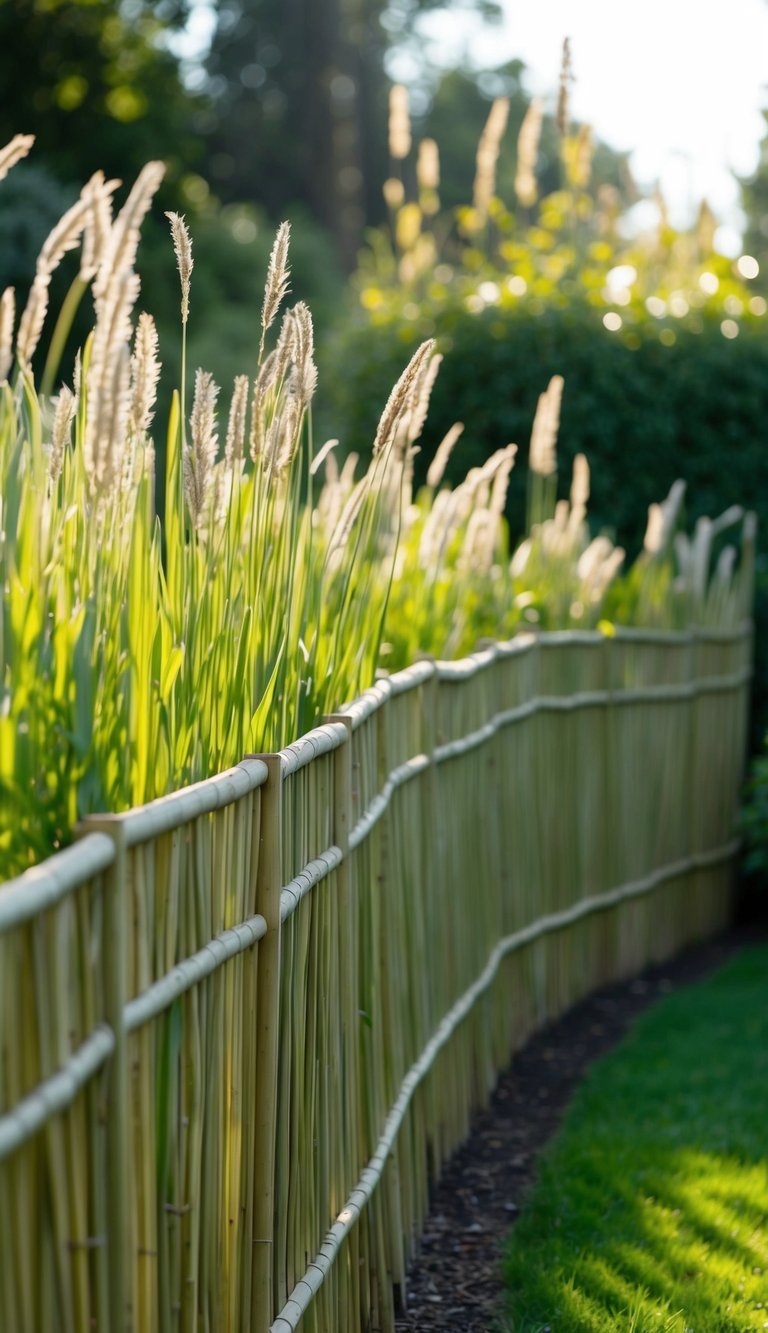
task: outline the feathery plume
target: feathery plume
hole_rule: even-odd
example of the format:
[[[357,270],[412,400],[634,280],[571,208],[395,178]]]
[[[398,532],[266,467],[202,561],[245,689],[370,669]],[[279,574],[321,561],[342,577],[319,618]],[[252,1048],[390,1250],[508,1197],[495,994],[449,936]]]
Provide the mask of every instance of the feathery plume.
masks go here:
[[[426,481],[428,486],[434,490],[438,487],[443,478],[446,467],[454,447],[464,430],[464,424],[458,422],[453,424],[442,440],[428,469]]]
[[[556,445],[564,380],[561,376],[555,375],[551,379],[547,390],[539,396],[537,408],[532,429],[529,454],[529,467],[531,471],[543,476],[550,476],[556,471]]]
[[[565,137],[569,130],[570,117],[569,102],[570,98],[569,87],[573,80],[570,44],[570,40],[567,36],[563,42],[556,116],[556,127],[561,137]]]
[[[216,417],[216,405],[219,389],[209,372],[199,369],[196,373],[192,412],[190,418],[191,447],[187,447],[183,460],[185,493],[193,524],[198,527],[205,513],[210,491],[217,448]]]
[[[652,503],[648,508],[648,519],[643,544],[644,551],[651,555],[658,553],[662,548],[664,535],[664,519],[662,507],[659,503]]]
[[[97,273],[108,242],[112,223],[112,195],[121,182],[115,179],[107,182],[102,171],[96,171],[83,189],[82,196],[90,205],[84,226],[79,278],[86,283],[91,281]]]
[[[62,386],[56,400],[52,429],[52,442],[48,470],[50,481],[54,486],[61,473],[65,451],[69,444],[72,421],[77,407],[77,400],[75,394],[66,386]]]
[[[131,367],[131,406],[129,416],[129,430],[135,436],[140,438],[146,435],[153,419],[161,366],[158,357],[158,336],[154,321],[148,313],[142,311],[137,323]]]
[[[497,97],[493,102],[479,142],[476,159],[476,171],[473,190],[473,201],[475,208],[485,214],[495,191],[496,168],[501,142],[507,125],[509,110],[509,97]]]
[[[290,270],[288,264],[288,254],[290,235],[290,223],[284,220],[278,229],[269,259],[261,319],[262,330],[259,355],[259,363],[262,359],[266,333],[273,322],[284,297],[289,289]]]
[[[235,377],[228,421],[225,448],[225,459],[230,471],[235,462],[239,463],[243,456],[246,425],[247,410],[250,382],[248,376],[243,374]]]
[[[573,457],[572,481],[570,495],[570,504],[572,513],[578,513],[582,519],[586,511],[590,491],[590,471],[587,458],[582,452]]]
[[[139,230],[165,173],[163,162],[151,161],[140,172],[126,200],[111,226],[93,286],[94,303],[98,317],[110,285],[115,276],[133,268],[135,262],[139,239]]]
[[[84,445],[85,463],[93,493],[105,493],[124,472],[127,422],[131,404],[130,383],[131,362],[129,348],[131,332],[130,316],[138,295],[139,277],[131,271],[123,271],[113,277],[102,299],[93,336],[87,379],[87,414]]]
[[[432,355],[435,344],[433,339],[428,339],[420,345],[391,391],[378,425],[372,453],[373,459],[387,449],[394,438],[402,416],[409,406],[412,391],[423,365]]]
[[[7,287],[0,298],[0,383],[4,383],[7,379],[13,360],[13,336],[15,317],[15,295],[13,287]]]
[[[43,328],[48,307],[48,290],[51,276],[44,272],[36,275],[20,320],[16,346],[16,353],[19,364],[25,371],[29,371],[32,356],[37,348]]]
[[[28,154],[35,141],[35,135],[16,134],[11,141],[0,150],[0,180],[4,179],[12,168],[16,164]]]
[[[491,513],[497,521],[502,518],[505,510],[510,475],[514,464],[518,446],[510,443],[503,452],[503,456],[493,478],[489,503],[489,508]]]
[[[173,245],[181,284],[181,315],[183,324],[187,323],[189,312],[189,299],[193,262],[191,237],[183,215],[173,212],[166,212],[165,216],[170,221]]]
[[[292,308],[293,340],[292,358],[297,371],[297,391],[302,407],[307,407],[313,398],[317,383],[317,368],[314,361],[314,332],[311,314],[305,302],[299,302]]]
[[[100,411],[96,436],[99,448],[91,475],[91,480],[94,491],[103,494],[110,492],[126,471],[127,457],[127,420],[130,407],[130,353],[126,344],[119,344],[114,349],[107,367],[108,376],[100,395]]]
[[[538,192],[535,172],[543,119],[543,104],[540,98],[534,98],[527,110],[522,122],[517,144],[517,158],[514,188],[519,203],[524,207],[531,207],[536,203]]]
[[[265,416],[264,418],[266,390],[260,374],[257,378],[253,390],[251,410],[251,424],[249,436],[249,450],[251,458],[254,463],[263,455],[265,442]]]
[[[419,188],[423,191],[437,191],[440,183],[439,152],[438,146],[435,140],[431,138],[424,138],[419,145],[416,171]]]
[[[409,408],[403,419],[404,435],[408,444],[412,445],[420,438],[426,419],[432,390],[443,359],[442,353],[435,353],[432,357],[424,360],[414,383]]]
[[[303,408],[299,392],[297,368],[293,367],[289,375],[280,411],[276,416],[272,424],[265,453],[270,468],[275,467],[278,473],[283,473],[288,469],[296,454],[300,437]]]
[[[390,88],[389,101],[388,140],[390,157],[394,160],[404,160],[408,155],[411,148],[411,134],[409,110],[409,99],[407,90],[402,84],[395,84]]]
[[[48,308],[50,279],[66,253],[78,245],[91,205],[84,191],[74,205],[67,210],[53,228],[46,239],[37,258],[35,275],[26,305],[21,317],[17,339],[16,352],[20,365],[28,369],[39,342]]]

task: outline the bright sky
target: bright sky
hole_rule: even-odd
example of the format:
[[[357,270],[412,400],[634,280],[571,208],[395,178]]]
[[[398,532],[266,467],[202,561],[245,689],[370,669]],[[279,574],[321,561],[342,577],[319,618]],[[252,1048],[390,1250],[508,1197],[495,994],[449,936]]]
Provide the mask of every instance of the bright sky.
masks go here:
[[[734,173],[748,176],[755,168],[763,130],[762,107],[768,105],[768,0],[622,0],[501,0],[507,16],[502,29],[448,7],[423,22],[433,56],[447,64],[468,57],[476,67],[493,67],[518,57],[528,65],[528,90],[555,100],[563,37],[570,36],[575,83],[572,88],[572,116],[591,124],[598,135],[617,149],[632,150],[631,167],[639,185],[651,187],[658,180],[669,205],[673,223],[687,224],[704,196],[725,225],[718,239],[722,250],[737,252],[742,216]],[[197,0],[188,32],[189,54],[204,50],[214,22],[210,0]],[[408,82],[408,70],[402,67],[397,76]]]
[[[720,219],[735,229],[742,224],[737,185],[731,173],[750,174],[756,166],[763,125],[760,109],[768,104],[768,3],[764,0],[636,0],[631,4],[619,0],[502,0],[507,16],[503,30],[454,13],[433,17],[428,28],[443,56],[467,50],[475,64],[497,65],[519,56],[529,68],[528,90],[555,98],[563,36],[570,36],[575,83],[572,90],[573,117],[591,124],[598,135],[618,149],[632,149],[631,165],[637,181],[645,186],[659,179],[674,221],[686,222],[705,195]]]

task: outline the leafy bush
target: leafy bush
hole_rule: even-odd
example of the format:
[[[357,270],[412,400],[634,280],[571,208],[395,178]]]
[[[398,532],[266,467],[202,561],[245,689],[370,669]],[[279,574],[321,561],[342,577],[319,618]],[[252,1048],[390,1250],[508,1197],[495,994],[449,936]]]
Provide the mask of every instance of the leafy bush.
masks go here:
[[[688,481],[689,519],[750,499],[764,530],[768,524],[768,455],[763,444],[768,408],[768,343],[764,331],[766,301],[749,287],[756,268],[747,258],[735,263],[714,249],[715,221],[704,204],[690,233],[674,231],[659,200],[659,226],[638,238],[626,240],[615,189],[590,190],[590,135],[584,129],[560,139],[561,187],[538,201],[532,171],[535,152],[521,133],[517,156],[531,168],[513,208],[494,195],[491,174],[483,182],[480,152],[473,204],[442,211],[433,179],[420,179],[417,198],[407,199],[395,163],[385,191],[391,205],[391,227],[373,233],[355,278],[360,305],[337,330],[325,379],[325,415],[346,448],[357,449],[370,434],[376,403],[404,354],[425,337],[434,337],[448,360],[447,373],[435,388],[423,457],[456,420],[467,427],[447,474],[457,478],[512,440],[525,448],[537,395],[552,373],[565,376],[560,447],[566,477],[575,454],[585,453],[594,472],[590,514],[597,527],[620,533],[631,557],[641,544],[648,507],[682,475]],[[513,538],[524,530],[525,470],[517,468],[510,478],[507,511]],[[759,649],[754,728],[756,738],[768,727],[768,665]],[[758,604],[758,626],[768,622],[768,597]],[[423,481],[424,463],[416,459],[416,478]]]

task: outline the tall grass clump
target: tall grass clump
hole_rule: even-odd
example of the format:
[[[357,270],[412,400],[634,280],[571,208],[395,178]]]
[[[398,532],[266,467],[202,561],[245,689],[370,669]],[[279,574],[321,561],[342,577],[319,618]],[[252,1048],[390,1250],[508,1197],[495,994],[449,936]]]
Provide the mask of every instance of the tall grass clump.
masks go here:
[[[625,569],[626,552],[606,531],[592,532],[589,523],[590,468],[585,454],[574,458],[568,497],[558,498],[557,440],[563,379],[555,375],[539,398],[528,447],[527,502],[524,535],[514,541],[506,515],[507,488],[519,451],[514,443],[497,449],[481,467],[473,467],[456,486],[446,479],[446,466],[464,434],[464,424],[455,422],[434,453],[421,488],[414,484],[414,445],[406,455],[399,541],[385,626],[382,661],[390,670],[405,666],[421,653],[447,659],[472,652],[482,638],[509,638],[520,629],[613,631],[617,624],[672,630],[692,626],[733,628],[749,616],[756,536],[754,515],[734,505],[716,519],[700,518],[690,538],[683,529],[684,481],[677,481],[664,501],[650,505],[644,543],[638,558]],[[735,542],[724,539],[733,528],[740,529]]]
[[[540,400],[530,443],[526,537],[512,543],[504,510],[517,446],[505,443],[454,487],[445,482],[446,464],[464,429],[454,424],[435,454],[422,487],[415,482],[419,443],[441,358],[428,338],[416,348],[385,403],[362,476],[354,454],[337,463],[335,439],[315,448],[311,415],[317,380],[312,317],[303,301],[285,308],[290,282],[288,223],[280,227],[270,256],[253,367],[235,376],[228,396],[203,367],[187,376],[187,330],[195,317],[193,240],[180,214],[167,215],[178,269],[182,374],[178,391],[159,411],[160,347],[152,318],[139,310],[140,280],[135,267],[140,230],[163,176],[162,163],[146,165],[117,212],[112,209],[117,183],[96,172],[42,247],[29,297],[17,321],[14,292],[0,295],[0,879],[16,873],[65,843],[80,818],[95,811],[122,811],[231,766],[246,753],[282,747],[372,682],[378,665],[403,666],[420,653],[456,657],[485,637],[508,637],[520,626],[610,628],[614,621],[665,625],[730,623],[744,614],[749,562],[720,540],[723,528],[741,519],[741,510],[700,522],[691,541],[677,532],[678,491],[651,518],[645,550],[628,575],[619,577],[624,553],[607,534],[591,535],[586,515],[590,472],[582,456],[575,460],[570,499],[558,499],[556,444],[563,380],[556,375]],[[90,289],[94,324],[70,378],[51,394],[75,309]],[[37,387],[51,276],[70,251],[80,247],[79,269],[54,325]],[[164,514],[155,512],[158,431],[165,431]],[[31,148],[30,139],[20,135],[0,156],[0,178]],[[484,169],[491,171],[495,141],[489,130]]]
[[[190,394],[184,379],[168,408],[164,522],[161,527],[154,505],[159,349],[152,318],[136,311],[140,288],[135,262],[141,224],[163,175],[161,163],[148,164],[114,217],[110,203],[116,184],[95,176],[43,246],[28,301],[16,325],[12,292],[4,292],[0,309],[0,499],[0,579],[3,591],[0,656],[0,876],[12,874],[62,844],[80,817],[95,810],[122,810],[224,768],[251,750],[269,749],[300,734],[322,713],[367,685],[374,676],[389,577],[383,524],[390,524],[399,487],[395,436],[433,349],[428,342],[417,351],[387,403],[371,462],[341,508],[315,505],[311,406],[317,377],[311,315],[301,301],[279,315],[289,285],[288,226],[280,228],[270,262],[261,321],[259,356],[251,374],[235,378],[226,420],[219,409],[220,387],[200,368]],[[48,397],[36,387],[35,355],[45,326],[49,278],[68,250],[82,245],[79,282],[91,284],[95,323],[70,382]],[[182,218],[170,218],[180,277],[182,339],[194,314],[192,243]],[[12,144],[0,158],[3,174],[13,162]]]

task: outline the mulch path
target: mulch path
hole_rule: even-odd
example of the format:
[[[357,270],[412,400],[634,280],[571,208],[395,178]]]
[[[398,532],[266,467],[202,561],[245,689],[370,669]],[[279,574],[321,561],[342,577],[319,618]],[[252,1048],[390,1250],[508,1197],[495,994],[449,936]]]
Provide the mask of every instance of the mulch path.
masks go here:
[[[409,1278],[407,1308],[395,1324],[399,1333],[491,1333],[500,1310],[502,1291],[500,1260],[505,1235],[515,1221],[535,1178],[536,1157],[558,1126],[574,1088],[591,1062],[615,1046],[635,1018],[658,998],[707,974],[744,945],[764,936],[764,932],[741,928],[691,950],[671,962],[646,971],[640,978],[598,991],[530,1039],[501,1076],[488,1108],[476,1115],[471,1136],[448,1163],[434,1194],[416,1264]]]

